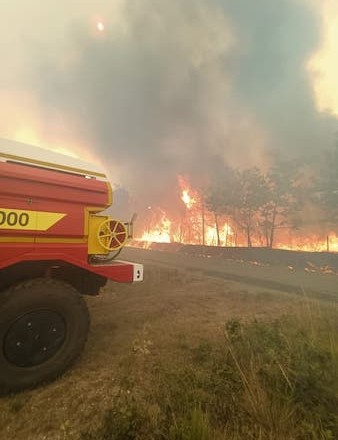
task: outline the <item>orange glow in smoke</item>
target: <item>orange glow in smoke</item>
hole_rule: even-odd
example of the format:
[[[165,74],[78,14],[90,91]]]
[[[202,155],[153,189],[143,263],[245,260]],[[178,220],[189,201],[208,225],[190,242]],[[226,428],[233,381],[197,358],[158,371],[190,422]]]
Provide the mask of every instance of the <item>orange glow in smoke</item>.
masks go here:
[[[73,151],[67,148],[52,144],[47,145],[45,141],[43,141],[36,130],[31,126],[22,126],[16,130],[12,138],[16,141],[31,145],[39,146],[39,147],[47,149],[54,152],[59,153],[76,158],[80,157]]]
[[[100,22],[97,22],[97,29],[99,32],[103,32],[105,30],[105,26],[103,22],[102,21],[98,21]]]
[[[337,84],[338,68],[338,48],[337,44],[338,34],[338,5],[336,1],[332,0],[322,0],[317,3],[323,27],[322,34],[322,41],[320,46],[310,59],[307,67],[311,74],[312,78],[314,92],[318,109],[323,112],[328,112],[338,117],[338,88]]]

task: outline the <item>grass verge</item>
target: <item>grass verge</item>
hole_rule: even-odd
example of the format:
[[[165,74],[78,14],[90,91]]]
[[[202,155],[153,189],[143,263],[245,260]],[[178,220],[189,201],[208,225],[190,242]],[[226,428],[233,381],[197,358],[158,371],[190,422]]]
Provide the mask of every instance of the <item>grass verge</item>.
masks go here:
[[[218,339],[202,340],[195,346],[179,342],[180,350],[173,358],[170,353],[158,355],[148,333],[134,344],[130,353],[121,364],[120,388],[97,428],[82,432],[81,440],[221,440],[249,439],[270,440],[333,440],[338,438],[338,325],[335,312],[326,306],[314,306],[314,302],[305,299],[304,304],[294,315],[282,317],[272,321],[260,320],[245,322],[238,320],[227,321]]]

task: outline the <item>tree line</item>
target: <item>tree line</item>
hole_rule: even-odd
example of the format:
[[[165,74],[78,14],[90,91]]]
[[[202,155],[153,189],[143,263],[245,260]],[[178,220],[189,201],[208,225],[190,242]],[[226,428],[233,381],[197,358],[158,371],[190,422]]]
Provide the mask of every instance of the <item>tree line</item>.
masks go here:
[[[245,169],[238,169],[228,166],[222,167],[213,175],[204,191],[204,203],[206,208],[214,214],[218,245],[220,244],[219,218],[226,216],[245,234],[248,248],[253,246],[253,236],[263,236],[266,247],[272,248],[275,242],[276,232],[281,229],[294,229],[309,225],[316,229],[325,227],[331,229],[337,226],[338,218],[338,142],[336,147],[312,158],[297,157],[291,160],[276,160],[274,165],[264,170],[257,167],[252,167]]]

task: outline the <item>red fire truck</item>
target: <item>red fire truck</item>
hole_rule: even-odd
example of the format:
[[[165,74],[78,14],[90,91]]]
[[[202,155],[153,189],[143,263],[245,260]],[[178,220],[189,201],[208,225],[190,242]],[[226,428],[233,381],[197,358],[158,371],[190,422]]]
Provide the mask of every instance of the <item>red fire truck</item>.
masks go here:
[[[0,339],[1,343],[0,358],[0,394],[31,387],[54,378],[67,369],[81,353],[87,338],[89,318],[83,295],[97,295],[108,279],[118,282],[134,282],[143,280],[143,265],[117,260],[116,256],[132,234],[132,223],[121,222],[101,213],[112,204],[112,190],[105,174],[100,168],[77,159],[20,143],[0,139]]]

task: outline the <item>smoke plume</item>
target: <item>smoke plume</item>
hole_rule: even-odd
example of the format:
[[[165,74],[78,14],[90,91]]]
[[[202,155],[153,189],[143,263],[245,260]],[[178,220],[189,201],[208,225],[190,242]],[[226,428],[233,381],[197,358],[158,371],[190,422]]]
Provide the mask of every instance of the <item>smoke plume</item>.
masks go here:
[[[33,123],[47,143],[64,142],[68,145],[84,146],[85,154],[100,159],[112,176],[113,181],[125,186],[145,205],[169,199],[178,174],[187,175],[200,184],[222,164],[238,166],[263,165],[273,162],[275,156],[310,155],[331,144],[335,120],[316,111],[310,75],[306,68],[307,61],[320,44],[322,29],[317,10],[304,0],[183,0],[123,0],[79,3],[61,0],[57,2],[12,0],[2,7],[0,34],[2,65],[0,76],[0,135],[8,136],[27,123]],[[99,21],[104,24],[104,32],[96,27]]]

